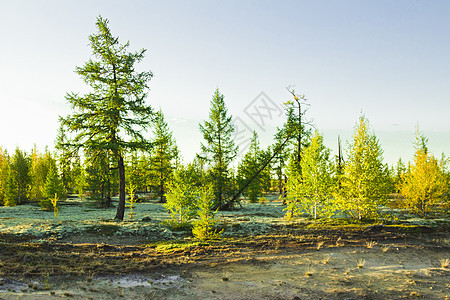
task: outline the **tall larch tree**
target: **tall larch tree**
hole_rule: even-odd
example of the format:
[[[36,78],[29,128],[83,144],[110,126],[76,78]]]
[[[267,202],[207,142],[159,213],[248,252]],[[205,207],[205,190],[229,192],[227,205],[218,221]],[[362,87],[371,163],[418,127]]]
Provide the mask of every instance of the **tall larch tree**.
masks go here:
[[[285,181],[286,177],[285,173],[286,163],[289,157],[289,153],[286,148],[288,147],[282,147],[276,154],[274,158],[273,170],[275,173],[277,180],[278,192],[281,198],[284,200],[286,187],[285,186],[286,182]],[[272,146],[273,151],[277,150],[278,147],[283,143],[286,138],[283,136],[283,132],[279,130],[274,136],[274,141],[276,142]]]
[[[172,177],[178,154],[178,148],[162,112],[160,109],[155,115],[153,126],[153,145],[150,160],[151,180],[156,187],[157,193],[161,203],[165,202],[165,195],[167,191],[167,182]]]
[[[96,22],[98,32],[89,36],[93,57],[86,62],[83,67],[77,67],[76,71],[91,88],[92,92],[81,96],[76,93],[69,93],[66,97],[72,108],[73,114],[61,119],[62,125],[73,135],[67,145],[79,148],[108,151],[115,160],[117,165],[119,180],[119,200],[115,220],[123,220],[125,207],[125,189],[126,183],[124,157],[127,151],[148,148],[149,144],[142,134],[150,125],[153,112],[150,106],[145,102],[148,90],[148,82],[153,76],[151,72],[139,72],[135,71],[135,65],[143,60],[146,50],[144,49],[133,52],[128,52],[129,42],[120,45],[118,38],[113,36],[108,26],[109,21],[99,16]]]
[[[306,96],[297,94],[293,88],[288,87],[287,90],[292,95],[294,100],[289,100],[284,103],[286,116],[287,117],[286,126],[290,135],[290,141],[291,155],[289,163],[289,175],[294,176],[301,175],[301,157],[302,149],[307,146],[311,132],[307,128],[309,123],[304,116],[306,111],[305,107],[308,107]]]
[[[259,140],[256,131],[254,131],[249,148],[239,164],[237,170],[237,177],[239,188],[248,181],[262,165],[266,156],[264,152],[259,145]],[[261,197],[267,185],[266,181],[268,176],[270,179],[270,168],[267,168],[258,174],[248,185],[244,190],[243,194],[249,198],[251,202],[256,202],[256,201],[260,195]]]
[[[416,137],[416,151],[414,155],[414,163],[410,166],[410,171],[402,175],[402,180],[399,185],[401,194],[405,197],[403,206],[422,217],[424,217],[429,214],[433,206],[443,200],[449,191],[449,183],[445,174],[445,162],[444,158],[440,163],[428,150],[427,145],[427,140],[424,135],[417,130]]]
[[[11,159],[11,162],[8,174],[8,190],[7,197],[5,197],[5,205],[10,205],[21,204],[27,197],[31,181],[30,174],[30,170],[31,164],[29,156],[23,151],[18,148],[16,148],[15,152]]]
[[[203,136],[205,142],[201,144],[201,148],[202,154],[198,156],[209,164],[208,175],[213,185],[214,193],[214,209],[228,209],[233,208],[234,204],[230,197],[232,192],[229,187],[231,180],[229,169],[229,165],[236,156],[238,148],[232,139],[232,135],[235,130],[232,121],[232,116],[228,114],[228,110],[225,104],[224,97],[217,88],[210,103],[209,120],[200,125],[200,130]]]
[[[36,147],[34,147],[31,152],[31,160],[30,175],[31,179],[30,198],[33,201],[40,201],[43,197],[43,188],[45,184],[47,176],[50,166],[55,164],[55,160],[48,149],[43,153],[40,153]]]
[[[323,145],[323,137],[316,131],[310,142],[309,146],[303,149],[301,164],[302,176],[292,176],[288,179],[289,193],[288,197],[290,204],[294,206],[292,209],[293,212],[300,211],[307,211],[315,219],[319,217],[327,217],[331,215],[333,211],[332,199],[333,191],[333,179],[332,181],[333,169],[332,163],[330,160],[330,150]]]
[[[349,146],[346,163],[344,167],[343,173],[341,193],[339,198],[340,205],[342,209],[354,218],[359,219],[375,217],[378,215],[377,209],[386,199],[389,187],[389,171],[387,165],[383,164],[383,151],[376,136],[371,130],[369,123],[366,117],[363,114],[356,125],[353,136],[353,141]]]
[[[3,205],[4,203],[7,186],[8,173],[9,171],[10,159],[6,149],[2,149],[0,146],[0,205]]]

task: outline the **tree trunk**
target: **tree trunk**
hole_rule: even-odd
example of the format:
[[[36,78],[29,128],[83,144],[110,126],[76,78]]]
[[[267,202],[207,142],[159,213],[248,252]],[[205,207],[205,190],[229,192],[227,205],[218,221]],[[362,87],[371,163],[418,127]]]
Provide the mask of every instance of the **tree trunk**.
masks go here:
[[[117,208],[117,212],[115,218],[115,220],[119,221],[123,221],[125,208],[125,171],[124,162],[123,158],[121,154],[119,154],[118,162],[119,182],[119,202]]]

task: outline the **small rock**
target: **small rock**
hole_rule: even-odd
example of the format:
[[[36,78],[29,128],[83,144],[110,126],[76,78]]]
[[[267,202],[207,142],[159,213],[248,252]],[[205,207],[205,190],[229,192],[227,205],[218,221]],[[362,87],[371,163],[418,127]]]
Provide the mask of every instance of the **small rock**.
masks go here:
[[[5,282],[3,278],[0,278],[0,286],[3,286]]]
[[[148,222],[152,220],[150,217],[146,216],[147,217],[143,217],[142,220],[144,222]]]

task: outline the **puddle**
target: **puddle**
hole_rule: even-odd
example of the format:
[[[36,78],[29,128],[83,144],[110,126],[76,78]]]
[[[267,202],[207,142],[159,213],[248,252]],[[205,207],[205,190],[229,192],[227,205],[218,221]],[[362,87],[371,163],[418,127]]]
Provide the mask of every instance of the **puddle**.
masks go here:
[[[149,276],[142,275],[136,274],[121,276],[112,276],[98,277],[93,280],[98,284],[102,284],[111,285],[117,287],[125,288],[146,287],[150,287],[160,289],[178,288],[188,282],[179,275],[172,275],[168,276],[162,275],[156,279]]]

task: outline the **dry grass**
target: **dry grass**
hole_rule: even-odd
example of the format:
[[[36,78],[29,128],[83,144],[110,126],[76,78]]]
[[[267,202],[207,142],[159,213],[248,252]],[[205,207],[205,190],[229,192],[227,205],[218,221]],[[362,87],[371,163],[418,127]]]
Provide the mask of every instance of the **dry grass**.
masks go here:
[[[374,241],[366,241],[366,247],[369,249],[373,248],[373,245],[374,247],[377,243]]]
[[[390,248],[390,245],[386,245],[382,247],[381,248],[383,252],[387,252]]]
[[[449,264],[450,264],[450,260],[446,258],[447,259],[442,259],[440,260],[441,268],[448,268]]]
[[[365,259],[361,259],[357,261],[357,268],[363,268],[366,262],[366,261]]]
[[[316,249],[318,252],[323,245],[324,245],[324,241],[320,241],[318,242],[317,243]]]
[[[308,265],[307,270],[306,268],[305,275],[306,277],[310,277],[315,273],[315,269],[310,265]]]
[[[331,254],[327,255],[326,255],[322,261],[323,264],[326,264],[331,260],[332,256]]]

